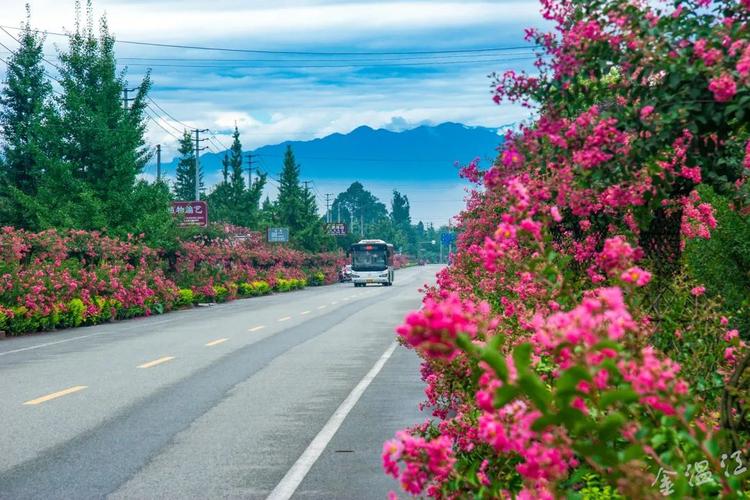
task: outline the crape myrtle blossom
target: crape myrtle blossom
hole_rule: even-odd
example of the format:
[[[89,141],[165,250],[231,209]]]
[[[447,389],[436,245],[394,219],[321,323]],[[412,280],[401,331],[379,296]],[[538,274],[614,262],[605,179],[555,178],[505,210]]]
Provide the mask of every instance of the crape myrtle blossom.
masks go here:
[[[721,473],[718,426],[717,380],[727,380],[748,349],[730,319],[716,314],[714,293],[659,260],[676,258],[689,238],[709,238],[717,223],[713,208],[698,195],[704,187],[741,199],[748,193],[750,165],[750,127],[744,103],[750,91],[750,10],[745,0],[679,2],[542,0],[542,16],[554,25],[550,32],[528,29],[525,36],[538,50],[534,76],[512,71],[493,76],[494,102],[517,102],[534,109],[533,119],[507,134],[495,164],[483,171],[471,163],[462,174],[480,186],[469,194],[465,211],[458,217],[457,254],[427,293],[422,311],[411,315],[397,333],[422,356],[427,402],[435,419],[396,438],[401,444],[413,439],[451,447],[435,454],[453,459],[450,471],[431,467],[426,451],[402,458],[396,443],[389,449],[386,470],[399,478],[412,462],[403,487],[411,494],[442,498],[556,498],[592,494],[570,479],[588,473],[626,499],[652,496],[657,466],[667,464],[677,472],[673,480],[684,496],[728,496],[739,488]],[[714,475],[711,484],[690,484],[687,463],[706,461]],[[680,464],[673,457],[691,457]]]

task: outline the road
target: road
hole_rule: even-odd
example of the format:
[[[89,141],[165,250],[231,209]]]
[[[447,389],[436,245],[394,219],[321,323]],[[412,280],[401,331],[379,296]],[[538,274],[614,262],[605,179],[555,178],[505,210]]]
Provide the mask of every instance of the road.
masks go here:
[[[398,270],[394,287],[355,288],[348,283],[176,312],[167,315],[0,341],[0,445],[0,498],[268,498],[304,498],[381,499],[398,485],[382,473],[380,461],[381,444],[399,429],[425,420],[416,407],[423,397],[416,355],[394,343],[394,327],[421,302],[418,288],[432,280],[438,268],[431,266]]]

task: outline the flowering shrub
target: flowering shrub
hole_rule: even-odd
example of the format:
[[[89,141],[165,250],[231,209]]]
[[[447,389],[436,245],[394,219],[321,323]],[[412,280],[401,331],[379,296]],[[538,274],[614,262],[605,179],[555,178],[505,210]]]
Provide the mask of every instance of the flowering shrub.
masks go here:
[[[626,498],[738,496],[750,486],[748,470],[727,465],[728,456],[749,457],[746,409],[727,407],[725,395],[739,391],[727,386],[749,352],[732,318],[725,316],[720,299],[684,272],[682,254],[688,239],[709,239],[717,224],[713,206],[698,195],[706,186],[732,197],[741,208],[746,196],[750,54],[747,32],[750,15],[747,2],[706,0],[675,2],[675,9],[657,2],[542,0],[543,15],[556,26],[553,34],[527,30],[528,37],[540,47],[537,76],[507,73],[496,78],[495,101],[514,100],[537,110],[535,121],[508,135],[496,164],[484,172],[473,162],[461,174],[484,187],[472,193],[461,216],[457,249],[450,266],[439,273],[437,286],[427,288],[422,310],[411,314],[397,331],[402,342],[420,353],[426,397],[433,419],[400,433],[383,447],[383,466],[409,494],[443,498],[556,498],[583,494],[620,495]],[[729,429],[726,420],[743,422]]]
[[[342,258],[339,254],[310,255],[283,247],[273,247],[254,241],[234,241],[222,239],[209,243],[184,242],[174,260],[133,238],[126,241],[108,237],[96,232],[74,231],[59,232],[52,230],[34,233],[5,227],[0,232],[0,329],[13,334],[100,323],[106,321],[160,313],[200,302],[232,300],[241,296],[263,295],[273,290],[286,291],[305,287],[305,275],[320,273],[322,282],[333,283]]]

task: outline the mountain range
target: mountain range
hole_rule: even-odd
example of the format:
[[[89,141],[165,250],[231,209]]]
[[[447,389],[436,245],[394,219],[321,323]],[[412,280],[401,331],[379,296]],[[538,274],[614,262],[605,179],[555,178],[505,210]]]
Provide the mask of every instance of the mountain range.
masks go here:
[[[321,138],[308,141],[287,141],[279,144],[262,146],[253,151],[253,165],[276,179],[281,171],[285,149],[291,144],[301,170],[303,180],[328,181],[386,181],[394,183],[405,182],[450,182],[458,180],[456,162],[464,164],[479,156],[485,166],[493,160],[503,139],[500,129],[465,125],[449,122],[434,126],[426,125],[398,132],[361,126],[346,134],[337,133]],[[209,153],[201,154],[201,164],[206,184],[211,185],[220,180],[224,153]],[[175,158],[161,166],[165,175],[173,178],[179,158]],[[155,164],[146,168],[148,173],[155,173]]]

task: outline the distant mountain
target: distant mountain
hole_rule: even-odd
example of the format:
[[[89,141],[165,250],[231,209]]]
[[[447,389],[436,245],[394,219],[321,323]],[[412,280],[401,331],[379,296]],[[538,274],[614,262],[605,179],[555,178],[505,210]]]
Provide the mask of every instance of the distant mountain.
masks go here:
[[[302,178],[314,180],[345,180],[405,182],[443,182],[456,180],[458,175],[454,162],[467,163],[479,156],[485,165],[492,161],[503,138],[496,129],[481,127],[471,127],[455,123],[444,123],[436,126],[423,126],[399,132],[362,126],[347,134],[333,134],[326,137],[309,141],[288,141],[280,144],[263,146],[253,152],[256,157],[256,165],[276,178],[281,170],[284,152],[287,145],[291,145],[302,171]],[[220,179],[222,154],[208,153],[201,155],[201,164],[207,184],[211,185]],[[173,177],[177,163],[177,158],[162,166],[165,175]]]

